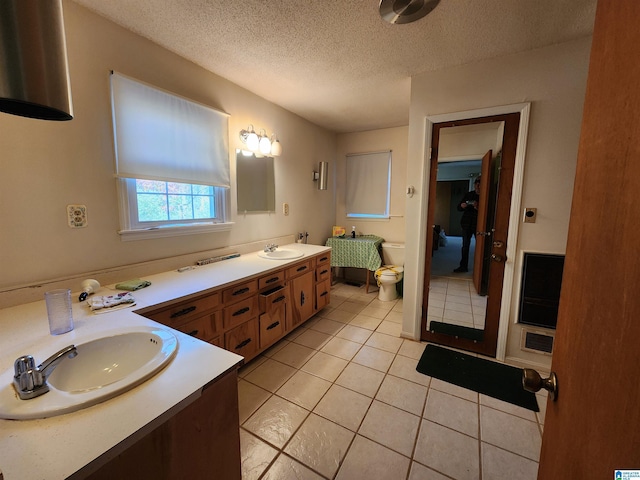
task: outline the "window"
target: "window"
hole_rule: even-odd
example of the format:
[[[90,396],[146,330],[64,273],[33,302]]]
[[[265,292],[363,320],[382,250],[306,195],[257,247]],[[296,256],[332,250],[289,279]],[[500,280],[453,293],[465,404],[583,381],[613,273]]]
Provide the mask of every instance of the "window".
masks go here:
[[[111,77],[113,117],[116,160],[115,174],[118,179],[121,196],[121,234],[124,239],[141,238],[198,233],[204,231],[228,229],[231,224],[227,222],[230,179],[228,141],[228,115],[205,106],[154,88],[113,72]]]
[[[391,177],[391,151],[371,153],[346,155],[346,211],[348,217],[363,218],[389,218],[390,185]]]

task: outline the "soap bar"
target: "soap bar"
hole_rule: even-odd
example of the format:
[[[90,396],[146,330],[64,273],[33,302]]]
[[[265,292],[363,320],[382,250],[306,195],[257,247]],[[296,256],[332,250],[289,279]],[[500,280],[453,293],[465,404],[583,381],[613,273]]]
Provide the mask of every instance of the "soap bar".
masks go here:
[[[141,289],[151,285],[151,282],[145,280],[138,279],[134,279],[126,281],[116,284],[115,288],[121,290],[133,291]]]

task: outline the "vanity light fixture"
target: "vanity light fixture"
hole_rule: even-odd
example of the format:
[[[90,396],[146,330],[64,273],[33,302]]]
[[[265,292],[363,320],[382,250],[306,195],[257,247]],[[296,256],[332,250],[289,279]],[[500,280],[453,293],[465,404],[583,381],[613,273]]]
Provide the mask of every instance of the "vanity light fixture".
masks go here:
[[[276,157],[281,155],[282,151],[282,147],[275,134],[272,135],[270,139],[265,130],[261,129],[259,134],[256,134],[253,125],[249,125],[248,128],[240,131],[239,136],[242,143],[247,148],[242,148],[244,154],[247,152],[251,152],[258,158],[265,156],[269,156]]]

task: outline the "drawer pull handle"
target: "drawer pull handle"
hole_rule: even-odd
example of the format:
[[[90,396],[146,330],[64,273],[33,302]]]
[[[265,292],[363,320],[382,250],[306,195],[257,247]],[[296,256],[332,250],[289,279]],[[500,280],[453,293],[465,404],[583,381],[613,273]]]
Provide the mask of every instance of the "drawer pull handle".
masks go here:
[[[265,281],[266,284],[275,282],[279,280],[279,277],[273,277]]]
[[[328,260],[328,257],[324,256],[326,257],[323,257],[319,260],[322,262]]]
[[[238,316],[243,314],[251,310],[250,309],[249,307],[245,307],[241,309],[232,314],[232,316]]]
[[[198,335],[199,331],[199,329],[198,331],[197,329],[187,333],[189,335],[195,337]]]
[[[300,267],[295,271],[300,272],[306,270],[308,268],[307,265],[305,265]]]
[[[324,292],[320,294],[320,297],[326,296],[329,292],[328,291],[324,291]]]
[[[328,269],[327,271],[326,269],[322,271],[321,270],[320,275],[324,275],[324,274],[328,273]]]
[[[283,295],[273,300],[272,303],[274,304],[282,301],[285,300],[286,297]]]
[[[280,323],[278,320],[267,327],[266,330],[270,330],[277,327]]]
[[[250,291],[250,289],[249,287],[245,287],[245,288],[240,289],[232,293],[233,296],[240,295],[246,293]]]
[[[191,306],[184,309],[174,313],[169,317],[172,318],[176,318],[187,314],[192,312],[196,310],[197,306]]]
[[[235,350],[238,350],[244,347],[250,343],[252,341],[251,338],[247,338],[247,339],[238,344],[235,348]]]

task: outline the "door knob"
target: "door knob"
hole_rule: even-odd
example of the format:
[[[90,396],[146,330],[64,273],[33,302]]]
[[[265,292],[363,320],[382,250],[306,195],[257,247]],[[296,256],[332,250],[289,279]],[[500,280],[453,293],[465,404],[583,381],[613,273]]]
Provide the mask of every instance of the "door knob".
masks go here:
[[[499,255],[496,254],[492,254],[491,257],[491,259],[497,262],[501,262],[503,261],[503,257]]]
[[[505,244],[501,241],[494,241],[493,243],[493,247],[498,248],[502,248],[504,245]]]
[[[557,398],[558,394],[558,385],[556,373],[551,371],[549,378],[543,379],[537,371],[533,369],[527,368],[523,369],[522,382],[523,388],[526,390],[534,393],[543,388],[549,392],[550,397],[554,402]]]

